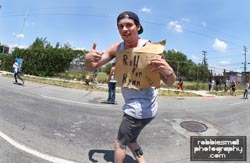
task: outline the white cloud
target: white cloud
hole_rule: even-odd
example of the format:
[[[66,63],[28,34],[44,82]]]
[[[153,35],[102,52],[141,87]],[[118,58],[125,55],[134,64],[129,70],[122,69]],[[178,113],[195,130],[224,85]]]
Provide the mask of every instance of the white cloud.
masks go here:
[[[177,32],[183,32],[182,27],[178,22],[179,21],[172,21],[168,23],[168,27],[173,30]]]
[[[24,34],[22,32],[21,34],[17,34],[16,37],[19,38],[24,38]]]
[[[17,34],[13,32],[13,35],[17,38],[24,38],[24,34],[23,33]]]
[[[181,20],[185,22],[191,22],[191,20],[187,18],[182,18]]]
[[[29,21],[31,22],[26,22],[25,25],[28,26],[34,26],[35,24],[35,22],[33,22]]]
[[[221,52],[225,53],[227,50],[227,44],[223,41],[222,41],[217,38],[216,38],[213,45],[213,48],[218,51]]]
[[[201,24],[202,26],[206,27],[207,25],[206,21],[202,21]]]
[[[140,8],[140,12],[148,13],[152,13],[152,10],[150,8],[144,7],[141,9]]]
[[[192,55],[191,57],[192,61],[196,62],[194,63],[199,63],[200,62],[200,58],[195,55]]]
[[[75,50],[87,50],[85,48],[77,47],[72,48]]]
[[[228,61],[220,61],[219,63],[223,65],[229,65],[231,63]]]

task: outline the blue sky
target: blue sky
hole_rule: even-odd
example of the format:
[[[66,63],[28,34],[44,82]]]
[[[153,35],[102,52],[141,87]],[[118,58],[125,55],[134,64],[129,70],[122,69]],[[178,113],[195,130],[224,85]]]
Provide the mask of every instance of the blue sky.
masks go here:
[[[62,44],[70,43],[74,48],[81,49],[91,49],[93,42],[97,42],[97,49],[103,51],[113,43],[121,40],[116,27],[116,18],[119,13],[128,10],[136,12],[140,18],[144,31],[140,36],[145,39],[149,39],[153,42],[157,42],[166,39],[167,43],[165,50],[169,50],[174,49],[182,52],[190,59],[197,63],[202,63],[203,56],[201,51],[207,51],[206,56],[209,68],[216,72],[221,72],[224,68],[228,71],[243,71],[244,54],[243,46],[246,46],[247,50],[250,49],[250,0],[244,0],[233,1],[223,0],[128,0],[124,1],[114,0],[0,0],[0,43],[8,45],[12,47],[18,46],[23,47],[27,47],[31,45],[37,37],[41,38],[45,38],[54,46],[58,41]],[[249,52],[247,52],[247,62],[250,62]]]

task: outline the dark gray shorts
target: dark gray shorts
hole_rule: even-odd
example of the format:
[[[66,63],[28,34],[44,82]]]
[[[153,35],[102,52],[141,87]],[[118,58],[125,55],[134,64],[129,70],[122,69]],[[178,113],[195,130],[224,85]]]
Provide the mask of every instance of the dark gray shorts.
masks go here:
[[[142,130],[147,124],[153,120],[153,118],[143,119],[137,119],[133,117],[126,114],[124,114],[122,120],[121,124],[120,125],[118,134],[117,139],[121,145],[125,147],[130,143],[136,143],[139,135]]]

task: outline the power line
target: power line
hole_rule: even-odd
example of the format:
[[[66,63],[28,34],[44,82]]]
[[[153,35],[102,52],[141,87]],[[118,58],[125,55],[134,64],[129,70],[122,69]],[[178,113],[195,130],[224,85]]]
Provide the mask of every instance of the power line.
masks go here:
[[[26,22],[26,20],[28,16],[29,9],[27,9],[24,19],[23,25],[21,31],[20,35],[21,34],[23,34],[24,27]],[[18,43],[18,47],[19,47],[21,39],[21,37],[19,37]]]

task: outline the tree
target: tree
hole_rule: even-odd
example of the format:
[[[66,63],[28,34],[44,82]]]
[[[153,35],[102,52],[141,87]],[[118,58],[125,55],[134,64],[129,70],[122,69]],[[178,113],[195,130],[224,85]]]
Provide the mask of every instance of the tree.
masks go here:
[[[48,48],[52,48],[52,47],[49,42],[48,42],[46,37],[44,38],[36,38],[36,39],[33,43],[29,48],[30,49],[39,49]]]
[[[176,73],[177,77],[177,79],[181,77],[185,79],[185,80],[189,80],[192,81],[196,80],[197,72],[197,66],[192,60],[188,59],[186,55],[181,52],[174,50],[169,50],[168,52],[164,51],[164,55],[166,60],[174,69]]]
[[[13,51],[12,56],[13,60],[17,57],[23,58],[23,72],[27,74],[41,76],[53,76],[59,73],[64,72],[69,69],[71,63],[74,58],[79,57],[84,55],[84,52],[76,51],[70,48],[70,46],[61,47],[59,43],[57,43],[55,48],[48,42],[46,38],[36,38],[36,39],[31,46],[27,49],[21,49],[17,48]],[[68,45],[70,44],[65,44]]]

